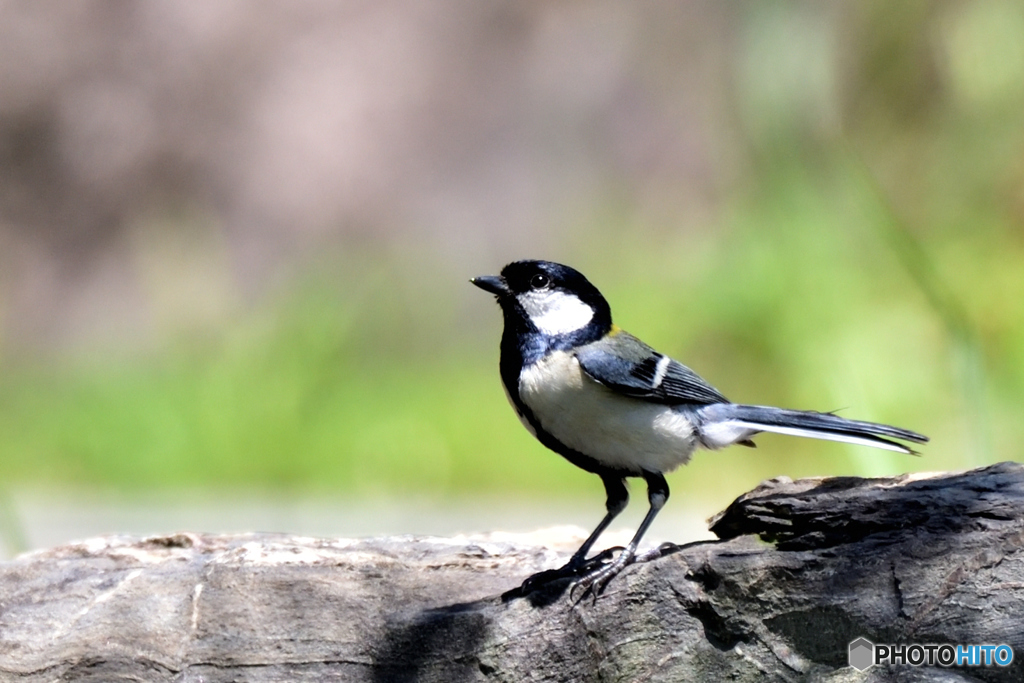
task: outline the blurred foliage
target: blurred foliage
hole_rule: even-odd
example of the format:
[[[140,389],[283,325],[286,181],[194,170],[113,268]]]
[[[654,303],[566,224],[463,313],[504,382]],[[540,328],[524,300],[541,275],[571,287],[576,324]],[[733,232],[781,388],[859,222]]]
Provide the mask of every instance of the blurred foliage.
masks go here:
[[[129,490],[152,487],[250,485],[353,494],[391,494],[427,490],[440,494],[491,490],[542,495],[599,488],[592,479],[543,449],[522,429],[503,397],[496,370],[500,315],[488,298],[465,282],[470,273],[428,273],[411,256],[362,258],[353,254],[326,256],[305,282],[259,311],[228,324],[222,333],[181,340],[150,359],[68,360],[61,364],[7,366],[0,394],[0,455],[6,480],[104,485]],[[934,437],[921,460],[869,449],[763,435],[756,451],[738,449],[697,455],[687,474],[672,481],[678,492],[734,494],[768,476],[838,473],[876,474],[967,466],[1013,456],[1024,431],[1014,414],[1024,385],[1022,240],[1007,225],[978,224],[983,235],[966,240],[958,233],[908,250],[898,240],[910,239],[854,165],[846,164],[833,173],[813,174],[799,167],[782,172],[742,201],[716,227],[693,234],[677,234],[634,223],[622,207],[609,207],[560,249],[579,255],[575,262],[607,293],[618,323],[694,367],[734,400],[829,410],[916,428]],[[930,291],[931,278],[945,284],[941,296]],[[475,297],[463,316],[454,311],[468,297]],[[949,300],[957,307],[952,321],[942,308]],[[415,286],[418,278],[443,286]]]
[[[676,495],[731,497],[766,477],[823,474],[881,474],[972,466],[1021,456],[1024,365],[1024,11],[1015,2],[879,3],[837,6],[812,3],[746,3],[739,12],[731,93],[738,124],[735,179],[713,210],[694,217],[665,197],[661,212],[649,210],[628,178],[608,177],[603,193],[555,225],[545,253],[507,255],[561,259],[582,270],[608,296],[618,324],[697,370],[732,400],[821,410],[913,428],[933,437],[920,459],[869,449],[765,435],[757,448],[698,454],[685,473],[670,480]],[[497,375],[498,311],[466,278],[501,268],[496,261],[462,273],[430,241],[388,247],[370,241],[329,246],[277,296],[134,357],[36,357],[24,352],[0,357],[0,476],[5,482],[95,485],[129,491],[166,487],[252,486],[357,495],[494,491],[548,495],[600,490],[600,482],[546,451],[520,426],[503,395]]]

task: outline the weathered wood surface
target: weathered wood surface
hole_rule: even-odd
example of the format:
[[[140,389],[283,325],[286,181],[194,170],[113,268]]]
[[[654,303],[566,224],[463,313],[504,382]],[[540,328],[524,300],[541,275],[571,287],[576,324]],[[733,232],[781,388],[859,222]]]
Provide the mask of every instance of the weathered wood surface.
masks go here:
[[[495,541],[400,538],[340,541],[266,535],[228,536],[180,535],[148,539],[108,537],[34,553],[0,565],[0,680],[9,681],[487,681],[992,681],[1024,679],[1024,466],[1006,463],[969,472],[884,479],[771,480],[741,498],[717,518],[712,529],[725,540],[692,544],[626,570],[596,603],[569,604],[563,582],[525,598],[503,600],[500,595],[529,574],[565,560],[548,550]],[[1017,655],[1011,668],[873,668],[861,674],[846,666],[847,644],[860,635],[879,643],[1008,643]]]

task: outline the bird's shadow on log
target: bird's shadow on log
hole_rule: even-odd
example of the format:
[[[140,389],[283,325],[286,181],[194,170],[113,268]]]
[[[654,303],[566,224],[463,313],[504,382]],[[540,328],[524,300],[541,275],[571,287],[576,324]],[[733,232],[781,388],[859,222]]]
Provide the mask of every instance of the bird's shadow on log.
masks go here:
[[[538,583],[534,588],[524,592],[522,585],[510,590],[497,599],[493,598],[433,608],[392,620],[385,630],[380,648],[374,658],[374,683],[414,683],[420,681],[458,681],[478,680],[481,674],[488,675],[491,671],[489,666],[478,657],[481,647],[490,635],[496,607],[518,598],[525,598],[533,608],[545,608],[563,599],[572,585],[574,579],[564,577]]]
[[[454,682],[478,679],[480,673],[488,673],[486,666],[479,661],[477,654],[491,631],[491,616],[487,612],[490,599],[473,602],[456,604],[422,611],[406,619],[397,619],[385,629],[380,649],[375,656],[373,679],[374,683],[409,682],[442,680]]]
[[[539,585],[535,588],[529,589],[521,585],[503,593],[501,597],[502,602],[507,603],[513,600],[524,598],[534,607],[545,607],[554,603],[564,596],[573,584],[574,579],[570,578],[554,576],[549,580],[540,575],[534,575],[539,581]]]
[[[535,582],[527,591],[520,585],[499,597],[433,608],[395,618],[386,628],[375,661],[373,682],[378,683],[431,681],[440,680],[455,682],[479,679],[480,675],[491,673],[490,668],[479,656],[482,646],[491,635],[492,622],[499,607],[519,598],[525,599],[532,608],[546,608],[562,600],[571,609],[568,592],[573,584],[573,577],[555,576],[558,570],[552,570],[552,580]],[[677,552],[686,546],[666,544],[646,554],[641,563]]]

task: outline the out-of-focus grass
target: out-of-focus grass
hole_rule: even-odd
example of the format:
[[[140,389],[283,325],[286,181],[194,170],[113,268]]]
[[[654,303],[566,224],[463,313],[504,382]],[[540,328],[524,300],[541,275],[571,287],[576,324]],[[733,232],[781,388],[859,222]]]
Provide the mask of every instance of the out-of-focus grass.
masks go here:
[[[351,495],[494,492],[547,495],[600,491],[600,482],[546,451],[523,430],[505,401],[497,376],[497,345],[501,322],[495,306],[465,281],[472,273],[444,271],[429,258],[379,260],[371,267],[349,257],[332,262],[303,286],[205,336],[180,339],[144,358],[7,364],[0,369],[0,476],[5,482],[78,484],[141,492],[156,487],[269,487]],[[606,207],[553,254],[583,270],[608,295],[619,324],[693,367],[735,401],[840,411],[846,416],[890,422],[922,431],[934,438],[920,459],[868,449],[764,435],[757,448],[698,454],[690,468],[670,480],[676,495],[734,496],[766,476],[825,474],[878,474],[960,467],[1014,457],[1024,432],[1017,415],[1024,379],[1024,243],[996,218],[981,215],[971,233],[930,234],[919,254],[960,307],[973,344],[964,347],[885,234],[892,216],[855,174],[838,181],[794,173],[738,204],[716,224],[691,232],[644,224],[625,210]],[[481,264],[476,271],[492,271],[501,264]]]

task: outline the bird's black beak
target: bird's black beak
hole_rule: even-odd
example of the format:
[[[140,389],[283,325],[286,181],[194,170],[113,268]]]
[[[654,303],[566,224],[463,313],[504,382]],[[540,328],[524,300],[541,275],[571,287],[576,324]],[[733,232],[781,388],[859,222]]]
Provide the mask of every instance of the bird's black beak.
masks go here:
[[[510,291],[503,277],[499,276],[480,276],[471,278],[470,282],[476,286],[499,297],[508,295]]]

